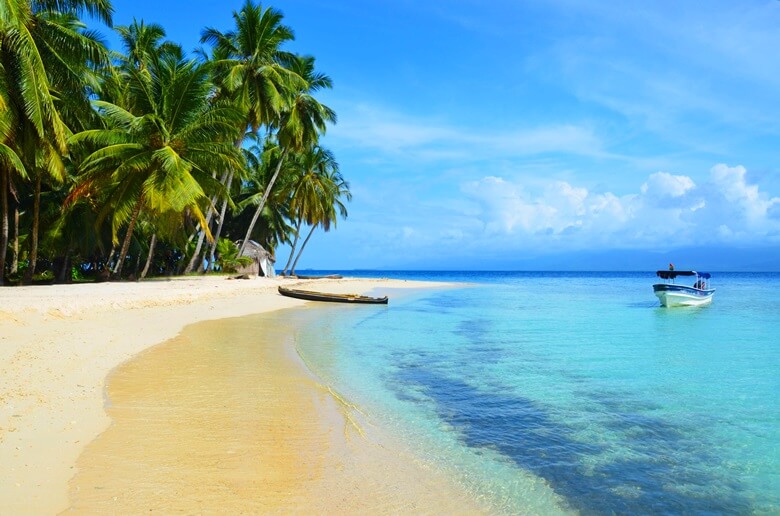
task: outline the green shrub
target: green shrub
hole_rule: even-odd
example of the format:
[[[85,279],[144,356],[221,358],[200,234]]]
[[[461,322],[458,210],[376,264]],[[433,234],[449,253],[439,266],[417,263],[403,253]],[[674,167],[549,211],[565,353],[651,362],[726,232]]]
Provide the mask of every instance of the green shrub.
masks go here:
[[[239,247],[233,242],[226,238],[220,238],[217,244],[216,251],[218,257],[216,261],[224,272],[236,272],[239,267],[248,265],[252,263],[252,258],[244,256],[239,257]]]

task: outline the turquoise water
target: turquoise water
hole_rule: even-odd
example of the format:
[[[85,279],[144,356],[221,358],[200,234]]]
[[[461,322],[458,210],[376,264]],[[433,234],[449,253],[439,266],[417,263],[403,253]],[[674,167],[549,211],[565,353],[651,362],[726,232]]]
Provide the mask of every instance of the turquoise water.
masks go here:
[[[410,295],[392,291],[388,307],[326,307],[327,315],[297,331],[299,351],[315,373],[364,410],[370,420],[400,436],[430,464],[449,473],[477,498],[488,500],[497,512],[662,513],[780,513],[780,274],[715,274],[712,285],[717,289],[712,306],[668,309],[659,307],[652,289],[653,273],[384,273],[380,276],[478,283],[466,288],[418,291]]]

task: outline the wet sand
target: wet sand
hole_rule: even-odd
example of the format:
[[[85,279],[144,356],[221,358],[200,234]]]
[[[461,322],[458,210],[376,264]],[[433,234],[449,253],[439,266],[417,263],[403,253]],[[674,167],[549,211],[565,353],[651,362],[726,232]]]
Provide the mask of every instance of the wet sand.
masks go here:
[[[85,447],[109,428],[112,421],[106,411],[106,377],[118,366],[159,343],[176,337],[187,324],[305,306],[304,302],[277,295],[278,284],[295,284],[289,280],[259,278],[246,281],[227,281],[223,278],[206,277],[136,283],[0,288],[0,487],[0,514],[56,514],[70,507],[69,482],[76,473],[96,474],[78,470],[76,464]],[[413,495],[418,486],[429,486],[428,480],[404,484],[405,471],[365,451],[373,450],[382,455],[382,446],[358,447],[363,452],[353,454],[356,438],[341,427],[346,414],[339,403],[310,378],[295,357],[282,348],[267,349],[268,362],[282,360],[281,373],[267,376],[262,396],[257,395],[258,411],[269,416],[255,416],[257,425],[271,437],[259,439],[255,454],[284,457],[277,467],[261,460],[268,482],[280,492],[296,494],[296,484],[289,479],[313,477],[317,464],[331,464],[325,468],[344,472],[342,476],[325,475],[305,489],[335,503],[326,507],[347,507],[336,503],[339,498],[354,504],[363,485],[359,479]],[[403,281],[347,279],[318,284],[306,283],[304,287],[337,292],[364,292],[394,288],[422,288],[442,285]],[[159,465],[164,479],[188,463],[186,456],[171,455]],[[124,443],[129,448],[136,446],[141,458],[155,434],[143,428],[133,434],[138,441]],[[223,449],[224,455],[215,463],[225,465],[243,464],[239,450]],[[158,421],[160,431],[187,436],[196,428],[191,423],[166,427]],[[203,511],[221,512],[222,496],[211,490]],[[225,438],[225,429],[212,434],[201,429],[202,442],[218,444]],[[151,419],[154,412],[149,406],[135,407],[137,420]],[[132,466],[107,457],[105,463],[108,471]],[[299,443],[312,433],[323,436],[307,448]],[[84,503],[90,498],[78,489],[73,504]],[[175,491],[172,502],[192,496],[191,492]],[[179,362],[168,362],[169,369],[176,370]],[[300,507],[320,507],[300,501]],[[293,494],[285,499],[297,506]],[[147,490],[162,489],[148,483]],[[269,401],[280,395],[275,405]]]
[[[305,308],[269,314],[202,323],[187,327],[180,336],[146,351],[119,367],[110,377],[107,392],[112,426],[87,447],[77,462],[78,474],[70,481],[70,509],[78,513],[202,512],[251,513],[304,511],[318,513],[398,513],[421,512],[473,514],[481,510],[454,484],[422,463],[362,419],[360,412],[339,400],[307,370],[296,353],[293,334]]]

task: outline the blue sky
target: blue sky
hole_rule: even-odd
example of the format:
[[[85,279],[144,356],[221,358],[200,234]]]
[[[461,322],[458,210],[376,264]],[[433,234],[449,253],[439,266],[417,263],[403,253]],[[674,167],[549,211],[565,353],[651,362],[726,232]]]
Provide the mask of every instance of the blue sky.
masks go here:
[[[451,0],[411,1],[401,0],[290,0],[262,4],[280,9],[297,36],[289,50],[315,55],[319,69],[334,78],[334,89],[321,97],[340,117],[321,142],[334,152],[354,194],[347,219],[329,234],[315,233],[299,268],[503,268],[543,268],[570,256],[567,267],[593,269],[595,261],[608,252],[683,262],[707,249],[723,258],[715,266],[726,269],[759,267],[780,270],[780,99],[780,1],[704,2],[493,1]],[[115,24],[128,24],[133,16],[164,25],[171,40],[195,48],[204,25],[227,31],[241,2],[115,0]],[[287,249],[281,248],[277,259],[286,261]]]

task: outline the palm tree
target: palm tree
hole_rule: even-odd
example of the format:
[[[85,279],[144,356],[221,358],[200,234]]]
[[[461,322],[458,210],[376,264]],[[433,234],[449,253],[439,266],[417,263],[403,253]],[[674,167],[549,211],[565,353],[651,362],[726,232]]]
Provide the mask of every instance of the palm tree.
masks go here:
[[[264,9],[250,0],[246,0],[240,11],[233,13],[235,29],[224,33],[212,28],[205,29],[202,34],[201,42],[211,44],[214,49],[212,59],[219,96],[237,104],[246,114],[242,129],[256,136],[261,126],[268,126],[278,119],[285,104],[285,95],[290,85],[298,86],[303,84],[302,79],[287,69],[282,63],[291,59],[291,55],[281,50],[282,45],[294,39],[293,31],[282,23],[283,15],[273,8]],[[216,234],[221,234],[228,200],[224,199],[222,205]],[[189,268],[193,267],[197,260],[202,239],[201,235]],[[207,255],[213,258],[217,241],[215,240]],[[228,175],[226,179],[226,189],[230,190],[233,177]],[[244,137],[235,143],[240,148]]]
[[[181,50],[179,46],[169,41],[165,41],[166,33],[161,25],[153,23],[147,24],[142,20],[138,20],[134,18],[132,24],[125,26],[117,26],[116,29],[126,53],[121,59],[121,65],[127,69],[133,69],[144,70],[148,68],[151,62],[157,62],[162,54],[169,53],[180,54]]]
[[[268,198],[280,171],[285,158],[289,152],[300,152],[308,147],[316,145],[320,134],[325,133],[327,122],[336,123],[336,114],[332,109],[318,102],[311,94],[323,87],[330,87],[332,83],[328,77],[314,71],[314,58],[309,56],[287,56],[290,63],[290,69],[294,71],[296,76],[303,79],[304,83],[289,92],[288,102],[276,126],[276,139],[281,149],[282,153],[274,174],[267,185],[263,196],[260,200],[254,215],[247,230],[247,234],[242,243],[240,254],[242,253]]]
[[[302,153],[293,154],[291,161],[295,162],[297,175],[291,187],[290,198],[290,210],[295,223],[295,233],[288,259],[282,273],[286,275],[293,261],[304,221],[309,225],[314,224],[318,217],[316,212],[321,198],[324,194],[322,176],[330,170],[338,171],[338,165],[331,151],[316,145]]]
[[[21,160],[13,148],[7,144],[13,141],[12,129],[14,122],[10,108],[10,95],[4,72],[0,68],[0,285],[4,285],[5,267],[9,235],[8,201],[10,172],[15,172],[24,180],[27,176],[26,170]]]
[[[248,206],[255,207],[264,194],[270,177],[276,169],[281,153],[279,147],[270,141],[266,141],[262,149],[256,145],[244,151],[247,159],[248,175],[242,186],[236,214],[229,229],[236,235],[236,241],[240,238],[254,212],[245,211]],[[273,190],[261,215],[264,223],[256,226],[250,237],[262,243],[271,252],[281,243],[289,243],[293,229],[288,222],[291,218],[289,212],[290,197],[295,167],[291,159],[283,164],[277,183],[280,187]]]
[[[135,108],[135,102],[127,80],[128,73],[148,74],[150,69],[159,67],[161,58],[166,55],[173,59],[183,59],[183,53],[181,47],[172,42],[165,40],[166,32],[161,25],[153,23],[148,24],[143,20],[133,19],[132,23],[126,26],[117,26],[116,30],[119,35],[124,53],[116,55],[116,66],[109,69],[103,84],[102,99],[116,104],[132,112]],[[151,228],[148,246],[149,250],[146,263],[140,277],[144,278],[148,272],[157,243],[158,233],[152,221],[144,221],[143,228]]]
[[[216,82],[220,89],[219,94],[234,100],[246,113],[246,125],[256,134],[260,127],[276,120],[285,104],[285,91],[289,82],[301,83],[301,79],[287,69],[281,62],[293,56],[281,50],[282,45],[295,39],[291,28],[282,24],[283,16],[281,12],[272,8],[264,9],[250,0],[246,0],[240,11],[233,13],[235,29],[224,33],[212,28],[206,28],[202,33],[201,42],[211,44],[214,48],[213,58]]]
[[[69,202],[102,191],[106,196],[100,218],[111,214],[113,242],[118,245],[117,232],[123,224],[127,226],[114,275],[120,276],[135,226],[142,211],[155,216],[167,216],[188,212],[207,230],[203,209],[210,204],[208,194],[219,191],[223,188],[211,175],[210,170],[235,170],[243,167],[243,158],[234,146],[240,112],[228,106],[210,104],[209,99],[212,90],[207,67],[192,61],[182,61],[174,52],[162,55],[152,71],[131,70],[126,73],[135,114],[115,104],[102,101],[95,102],[106,122],[108,128],[85,131],[74,136],[71,141],[74,145],[96,148],[81,164],[82,178],[69,197]]]
[[[30,262],[26,276],[31,278],[36,266],[41,183],[44,175],[60,179],[64,176],[64,169],[59,158],[67,152],[66,141],[69,131],[64,120],[74,120],[80,112],[84,114],[89,85],[89,71],[98,67],[106,61],[106,51],[94,32],[85,31],[77,16],[86,12],[110,25],[112,8],[106,0],[76,0],[48,1],[4,0],[0,9],[0,61],[5,89],[8,93],[6,105],[14,122],[12,141],[8,140],[8,131],[4,136],[5,144],[13,149],[35,181],[33,219],[31,234]],[[7,218],[7,201],[2,208]]]
[[[310,226],[310,230],[299,251],[292,265],[290,272],[294,276],[297,264],[304,250],[316,227],[321,226],[325,232],[330,230],[331,224],[335,227],[339,215],[343,218],[347,218],[347,209],[341,199],[351,200],[351,194],[348,183],[343,178],[338,169],[338,164],[331,159],[323,163],[322,167],[317,169],[317,173],[311,174],[302,182],[302,188],[307,192],[300,197],[309,205],[300,211],[306,214],[305,219]]]

